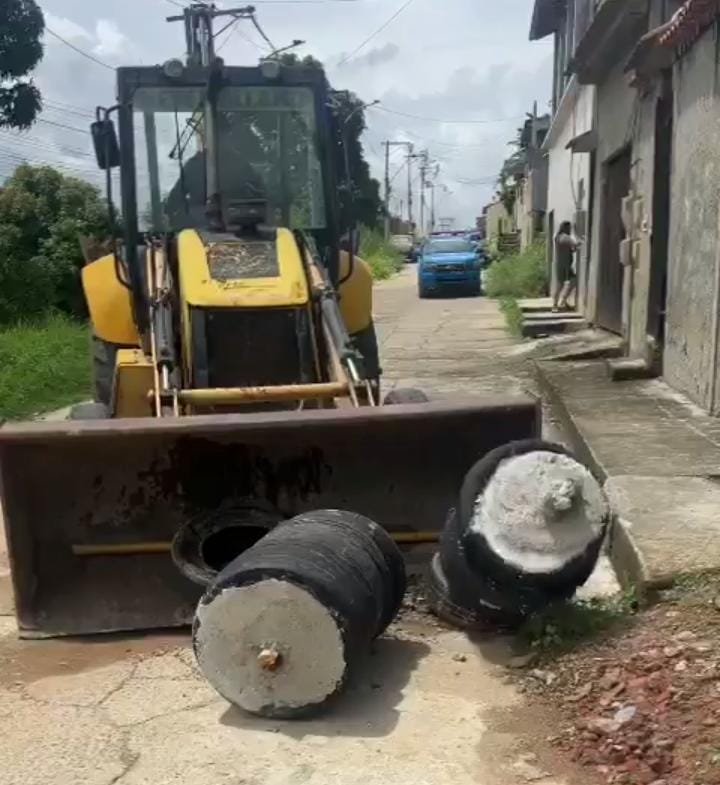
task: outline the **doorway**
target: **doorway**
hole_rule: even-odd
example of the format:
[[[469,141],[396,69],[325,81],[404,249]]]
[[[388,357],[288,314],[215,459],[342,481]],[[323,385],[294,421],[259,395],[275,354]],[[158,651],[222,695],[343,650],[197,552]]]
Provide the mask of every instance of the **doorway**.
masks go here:
[[[555,229],[554,210],[548,213],[547,218],[546,253],[547,280],[549,283],[549,291],[550,297],[554,295],[556,285],[555,276],[554,251],[554,239]]]
[[[615,333],[622,333],[622,312],[623,268],[620,261],[620,244],[625,238],[625,230],[622,218],[622,200],[630,192],[631,148],[627,148],[605,164],[602,200],[602,225],[599,267],[597,322],[600,326]]]
[[[662,373],[662,349],[664,345],[669,245],[670,209],[671,203],[671,169],[673,126],[673,104],[672,71],[663,71],[661,93],[656,103],[655,126],[654,176],[652,212],[651,260],[648,299],[648,317],[647,334],[655,341],[657,372]]]

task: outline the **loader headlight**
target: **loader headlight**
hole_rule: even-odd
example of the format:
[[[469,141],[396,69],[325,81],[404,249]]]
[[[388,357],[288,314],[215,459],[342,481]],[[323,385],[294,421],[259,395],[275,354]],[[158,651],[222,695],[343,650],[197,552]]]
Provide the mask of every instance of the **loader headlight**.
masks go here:
[[[166,61],[163,65],[163,72],[168,78],[179,79],[183,74],[184,70],[184,66],[181,60],[175,58]]]
[[[277,79],[280,73],[281,66],[279,62],[275,60],[264,60],[261,64],[260,69],[264,78],[269,79]]]

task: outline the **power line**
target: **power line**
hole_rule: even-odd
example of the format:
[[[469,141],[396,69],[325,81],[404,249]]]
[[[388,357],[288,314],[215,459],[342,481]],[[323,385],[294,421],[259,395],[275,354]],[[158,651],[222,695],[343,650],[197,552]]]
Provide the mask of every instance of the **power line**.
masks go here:
[[[349,54],[342,58],[338,64],[340,66],[346,63],[352,58],[372,40],[377,35],[392,23],[414,0],[406,0],[385,22],[364,40]]]
[[[99,65],[110,70],[115,71],[114,67],[100,60],[91,54],[81,49],[64,38],[46,26],[45,28],[46,32],[50,33],[51,35],[82,56]]]
[[[254,26],[263,39],[267,44],[270,48],[271,52],[275,52],[276,48],[264,31],[253,13],[249,17]]]
[[[43,149],[52,152],[56,152],[63,155],[70,155],[94,158],[91,153],[73,148],[62,146],[59,144],[53,144],[51,140],[30,136],[15,134],[5,131],[0,131],[0,139],[6,140],[11,143],[28,146],[29,145],[36,149]]]
[[[85,134],[90,132],[86,129],[82,129],[77,127],[54,121],[41,118],[37,118],[37,122],[74,131]]]
[[[518,122],[524,118],[518,117],[503,118],[480,120],[464,119],[451,119],[432,117],[421,116],[390,109],[382,105],[375,105],[372,109],[403,117],[423,121],[444,123],[453,124],[486,124],[510,122]]]
[[[94,114],[88,110],[81,111],[74,109],[65,107],[43,98],[43,111],[47,110],[82,117],[94,117]]]

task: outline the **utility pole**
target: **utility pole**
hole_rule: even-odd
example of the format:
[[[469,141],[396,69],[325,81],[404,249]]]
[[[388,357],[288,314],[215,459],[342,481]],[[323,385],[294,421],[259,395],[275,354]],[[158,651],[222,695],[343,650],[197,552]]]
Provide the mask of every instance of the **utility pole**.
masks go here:
[[[385,176],[384,180],[385,186],[385,210],[384,233],[385,240],[388,240],[390,235],[390,189],[389,166],[389,154],[391,142],[389,141],[385,141]]]
[[[408,226],[410,233],[414,235],[413,227],[412,208],[412,196],[411,173],[411,164],[413,157],[413,146],[410,142],[408,145],[407,164],[407,193],[408,215]]]
[[[412,154],[412,144],[404,141],[395,141],[387,140],[383,143],[385,147],[385,209],[386,213],[385,218],[385,239],[388,239],[390,234],[390,192],[389,155],[390,147],[403,146],[407,147],[409,151],[407,160],[408,168],[410,163],[410,158]],[[409,213],[411,215],[411,207],[410,176],[408,173]],[[400,216],[402,219],[402,208]]]
[[[420,231],[422,235],[425,227],[425,198],[426,174],[429,164],[429,156],[427,150],[424,150],[419,154],[420,162]]]

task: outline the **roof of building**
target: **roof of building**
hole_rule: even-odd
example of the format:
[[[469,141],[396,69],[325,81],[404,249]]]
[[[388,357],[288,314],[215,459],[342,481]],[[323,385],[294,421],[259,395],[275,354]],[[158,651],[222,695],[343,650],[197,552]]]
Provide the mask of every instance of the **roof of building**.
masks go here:
[[[625,70],[644,70],[649,71],[668,66],[668,55],[661,56],[659,52],[686,48],[691,45],[720,14],[720,0],[686,0],[668,22],[650,31],[640,39]]]
[[[531,41],[542,39],[555,32],[558,27],[560,21],[566,5],[566,0],[535,0],[532,17],[529,37]]]
[[[720,13],[720,0],[687,0],[673,16],[659,37],[659,44],[668,47],[677,48],[686,46],[693,42],[714,20]]]

